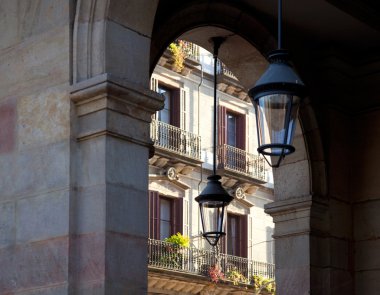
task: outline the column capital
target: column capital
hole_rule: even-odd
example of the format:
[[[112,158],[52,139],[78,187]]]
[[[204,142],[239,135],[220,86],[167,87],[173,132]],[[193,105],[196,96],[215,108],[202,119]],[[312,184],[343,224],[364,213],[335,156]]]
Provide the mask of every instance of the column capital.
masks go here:
[[[75,84],[71,88],[71,99],[78,108],[78,115],[80,116],[92,112],[94,112],[106,107],[147,122],[151,122],[151,114],[158,110],[162,109],[164,103],[164,99],[161,95],[142,86],[114,76],[110,74],[103,74]],[[138,111],[136,113],[136,107]]]
[[[273,202],[265,205],[265,212],[273,217],[273,220],[276,225],[275,230],[274,238],[296,235],[310,234],[312,230],[322,230],[326,228],[325,215],[327,207],[327,201],[316,196],[310,195]]]
[[[141,86],[119,78],[116,78],[109,74],[103,74],[73,85],[71,91],[71,100],[76,106],[75,110],[78,122],[76,130],[76,136],[78,140],[83,140],[101,135],[108,135],[121,138],[145,145],[151,145],[149,134],[149,124],[151,121],[151,115],[164,106],[164,98],[159,94]]]

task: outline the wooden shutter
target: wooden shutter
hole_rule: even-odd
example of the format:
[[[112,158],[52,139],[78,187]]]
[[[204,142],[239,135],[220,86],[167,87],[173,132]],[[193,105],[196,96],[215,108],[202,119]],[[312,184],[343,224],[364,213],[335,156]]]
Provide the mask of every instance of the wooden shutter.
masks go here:
[[[218,108],[218,145],[222,145],[226,143],[226,107],[219,105]]]
[[[236,136],[237,142],[237,148],[244,150],[245,150],[246,146],[246,115],[239,115],[237,118],[237,132]]]
[[[183,198],[173,199],[174,206],[173,215],[173,234],[175,234],[178,232],[183,233]]]
[[[248,258],[251,259],[252,259],[253,255],[252,250],[253,252],[253,218],[252,216],[248,216]]]
[[[172,96],[170,102],[171,106],[170,107],[170,124],[172,125],[180,128],[180,121],[181,111],[180,107],[181,95],[181,89],[177,89],[179,88],[175,89],[172,89],[171,94],[172,92]]]
[[[189,220],[189,201],[185,199],[183,199],[183,235],[190,237]]]
[[[240,220],[239,224],[240,228],[240,256],[246,258],[248,253],[248,216],[246,215],[240,216]]]
[[[186,117],[187,119],[187,106],[186,101],[187,97],[185,89],[181,88],[180,91],[180,103],[181,109],[180,124],[180,128],[184,130],[186,130],[187,126]]]
[[[159,226],[160,220],[160,214],[159,197],[159,193],[155,191],[149,191],[149,238],[154,239],[160,239],[160,224]]]

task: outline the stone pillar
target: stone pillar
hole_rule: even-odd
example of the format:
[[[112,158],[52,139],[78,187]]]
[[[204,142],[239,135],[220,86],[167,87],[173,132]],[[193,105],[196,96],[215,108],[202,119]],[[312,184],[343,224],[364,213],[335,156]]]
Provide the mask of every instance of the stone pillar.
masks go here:
[[[276,274],[277,293],[281,295],[285,294],[300,295],[310,294],[310,290],[313,290],[313,294],[329,295],[329,270],[326,268],[329,264],[329,241],[323,233],[327,231],[328,220],[327,209],[327,203],[321,200],[313,200],[312,196],[305,196],[271,203],[266,206],[266,212],[272,216],[275,224],[275,230],[274,234],[275,242],[275,252]]]
[[[163,100],[159,95],[141,87],[121,80],[113,79],[105,74],[74,85],[71,95],[73,106],[73,137],[71,167],[73,189],[70,208],[70,237],[69,278],[70,294],[147,294],[147,244],[148,222],[148,156],[151,145],[150,136],[150,127],[151,115],[163,105]]]

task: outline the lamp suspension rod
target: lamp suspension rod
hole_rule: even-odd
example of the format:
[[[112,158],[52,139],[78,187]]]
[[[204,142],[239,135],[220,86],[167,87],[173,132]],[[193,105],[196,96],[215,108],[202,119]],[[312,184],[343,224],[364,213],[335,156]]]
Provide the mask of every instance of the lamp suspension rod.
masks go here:
[[[282,47],[282,0],[278,0],[278,49],[281,49]]]
[[[217,70],[217,66],[218,52],[221,45],[225,40],[225,38],[223,37],[212,37],[211,40],[213,42],[214,48],[213,56],[214,60],[214,105],[213,109],[214,113],[213,122],[213,175],[216,175],[216,142],[217,120]]]

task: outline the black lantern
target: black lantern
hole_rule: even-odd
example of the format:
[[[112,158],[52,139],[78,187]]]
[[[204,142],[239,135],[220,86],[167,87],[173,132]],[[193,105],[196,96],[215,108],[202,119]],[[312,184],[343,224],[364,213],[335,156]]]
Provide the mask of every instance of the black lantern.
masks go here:
[[[203,235],[209,243],[209,244],[213,246],[217,245],[218,241],[221,236],[225,235],[224,228],[225,219],[226,215],[226,206],[231,202],[233,198],[226,192],[219,180],[221,177],[218,175],[213,175],[208,177],[208,182],[205,188],[198,197],[194,199],[199,203],[201,219],[203,231]]]
[[[217,95],[216,91],[217,77],[217,59],[219,47],[223,43],[225,39],[221,37],[215,37],[211,39],[214,45],[214,103],[213,146],[213,175],[208,177],[208,182],[206,186],[199,196],[194,199],[199,203],[199,206],[203,231],[203,235],[211,246],[216,246],[221,236],[225,235],[224,229],[224,225],[226,213],[226,208],[233,198],[226,191],[222,186],[220,181],[221,177],[216,174],[216,111]]]
[[[282,5],[281,0],[279,0],[278,33],[279,38],[278,45],[278,49],[271,52],[268,56],[270,64],[268,68],[255,85],[248,93],[251,99],[255,109],[258,135],[258,152],[262,154],[271,167],[279,167],[281,160],[287,155],[293,153],[296,149],[292,146],[292,142],[295,130],[299,106],[306,93],[306,87],[302,81],[292,68],[287,51],[281,48],[281,15]],[[267,157],[271,157],[271,162]]]

